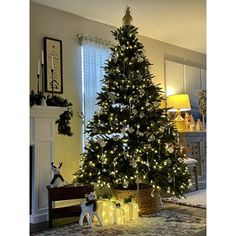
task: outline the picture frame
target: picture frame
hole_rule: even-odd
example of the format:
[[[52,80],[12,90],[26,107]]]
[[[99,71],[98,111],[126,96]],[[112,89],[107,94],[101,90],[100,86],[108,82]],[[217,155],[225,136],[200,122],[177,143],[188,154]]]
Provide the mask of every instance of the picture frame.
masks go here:
[[[44,37],[44,51],[45,71],[45,92],[52,93],[52,97],[54,93],[62,94],[63,92],[63,75],[62,54],[62,40],[46,37]]]

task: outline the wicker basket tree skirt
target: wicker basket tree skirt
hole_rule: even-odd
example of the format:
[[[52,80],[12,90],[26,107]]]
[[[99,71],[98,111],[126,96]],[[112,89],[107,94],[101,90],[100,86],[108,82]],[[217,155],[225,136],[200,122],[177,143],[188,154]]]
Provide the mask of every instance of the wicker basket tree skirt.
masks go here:
[[[117,200],[122,201],[126,198],[128,198],[132,196],[132,200],[136,202],[138,204],[139,210],[139,215],[146,215],[155,213],[160,210],[162,209],[162,203],[161,198],[159,192],[157,195],[156,193],[154,197],[151,196],[152,190],[153,192],[152,186],[145,184],[140,184],[140,186],[139,190],[121,189],[113,189],[112,191],[113,195]]]

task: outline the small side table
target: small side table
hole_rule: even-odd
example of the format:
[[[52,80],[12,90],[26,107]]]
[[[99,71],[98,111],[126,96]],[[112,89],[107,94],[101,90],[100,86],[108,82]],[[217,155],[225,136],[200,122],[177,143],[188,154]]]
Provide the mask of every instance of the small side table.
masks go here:
[[[197,190],[199,189],[198,182],[198,165],[197,160],[196,160],[192,158],[188,158],[184,160],[185,164],[187,164],[191,172],[191,168],[193,171],[195,179],[195,183],[196,189]]]
[[[49,223],[49,227],[52,227],[52,220],[54,219],[68,217],[75,216],[79,216],[81,212],[80,204],[75,205],[71,206],[57,208],[53,208],[52,205],[53,202],[64,200],[78,199],[85,198],[85,194],[89,194],[90,192],[94,191],[94,187],[92,186],[79,186],[69,185],[69,186],[54,188],[49,187],[51,186],[47,186],[48,194],[48,209]]]

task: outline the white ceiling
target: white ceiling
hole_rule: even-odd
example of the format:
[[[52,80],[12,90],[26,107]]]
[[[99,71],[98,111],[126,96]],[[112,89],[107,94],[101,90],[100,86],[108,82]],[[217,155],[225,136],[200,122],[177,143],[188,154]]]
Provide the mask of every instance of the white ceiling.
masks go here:
[[[122,26],[122,20],[126,6],[130,6],[133,19],[133,25],[138,26],[140,34],[148,37],[172,44],[202,53],[206,53],[206,0],[31,0],[31,1],[81,16],[90,19],[117,27]]]

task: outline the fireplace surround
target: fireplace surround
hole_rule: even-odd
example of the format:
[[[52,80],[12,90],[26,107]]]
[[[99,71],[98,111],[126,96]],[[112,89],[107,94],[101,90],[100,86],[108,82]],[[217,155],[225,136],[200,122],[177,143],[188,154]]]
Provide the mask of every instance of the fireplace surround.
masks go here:
[[[54,156],[55,136],[57,128],[55,122],[59,117],[60,114],[68,108],[64,107],[44,106],[40,106],[34,105],[30,110],[30,171],[30,223],[37,223],[49,220],[48,219],[48,207],[47,190],[46,186],[49,184],[52,177],[52,172],[50,168],[50,163],[54,161]]]

